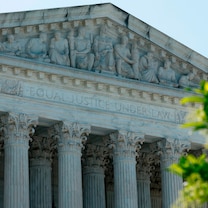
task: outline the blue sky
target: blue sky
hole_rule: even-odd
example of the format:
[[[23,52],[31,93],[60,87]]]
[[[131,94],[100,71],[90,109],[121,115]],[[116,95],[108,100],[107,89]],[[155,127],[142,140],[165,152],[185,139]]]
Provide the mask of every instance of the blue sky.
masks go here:
[[[109,2],[117,6],[164,33],[201,54],[204,56],[208,57],[208,23],[207,25],[208,17],[208,0],[140,0],[107,0],[109,1],[101,0],[5,0],[3,4],[2,2],[0,8],[0,13],[19,11],[42,9],[51,8],[66,7],[82,5],[101,3],[105,3]]]

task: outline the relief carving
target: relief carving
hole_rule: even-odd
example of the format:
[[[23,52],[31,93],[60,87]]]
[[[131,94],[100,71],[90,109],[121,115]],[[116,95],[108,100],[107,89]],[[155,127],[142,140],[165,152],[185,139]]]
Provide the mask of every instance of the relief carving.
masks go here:
[[[22,96],[22,92],[21,85],[20,81],[16,80],[6,80],[2,83],[1,90],[0,92],[6,94],[21,96]]]
[[[21,54],[21,46],[19,42],[15,40],[15,39],[14,35],[11,34],[7,36],[7,41],[0,44],[0,51],[9,55],[17,55],[17,56]]]
[[[38,38],[34,38],[30,39],[26,47],[26,52],[29,58],[36,59],[40,61],[50,62],[50,60],[48,56],[47,41],[47,34],[43,33],[41,33]]]
[[[133,64],[135,64],[135,62],[136,61],[132,60],[132,56],[130,51],[127,46],[128,42],[128,38],[125,36],[124,35],[121,39],[121,43],[120,44],[116,44],[114,50],[115,48],[116,63],[116,67],[118,75],[120,75],[124,77],[130,78],[134,78],[135,77],[133,69]]]
[[[197,78],[195,74],[190,72],[190,73],[186,75],[182,75],[179,80],[179,86],[182,87],[192,87],[196,88],[199,87],[199,82],[200,82],[199,78]]]
[[[94,66],[95,70],[100,71],[98,72],[105,71],[115,72],[115,64],[113,52],[113,44],[111,39],[107,36],[106,37],[107,28],[104,26],[103,25],[100,29],[100,33],[99,35],[95,37],[93,47],[95,55],[95,61]]]
[[[142,43],[142,40],[132,37],[128,40],[128,33],[123,30],[120,31],[118,36],[118,27],[110,28],[106,25],[102,25],[98,27],[87,26],[80,26],[78,29],[69,27],[69,28],[64,27],[63,31],[48,31],[28,37],[22,33],[22,37],[11,34],[7,35],[0,44],[0,52],[6,54],[33,59],[40,61],[87,70],[107,73],[112,74],[126,78],[129,78],[172,87],[198,87],[199,85],[196,74],[188,71],[181,71],[179,64],[171,63],[168,57],[167,57],[162,64],[163,57],[157,57],[155,49],[151,50],[147,48],[148,44]],[[121,36],[121,40],[119,42],[119,36]]]
[[[55,32],[54,36],[51,40],[49,52],[50,60],[51,58],[51,63],[62,65],[70,66],[69,54],[69,50],[68,43],[67,39],[62,38],[60,32]]]
[[[70,54],[72,66],[77,68],[82,69],[92,70],[92,69],[94,62],[94,55],[91,51],[91,42],[90,38],[87,38],[85,32],[85,28],[80,27],[78,30],[78,34],[76,38],[75,37],[74,39],[72,35],[68,36],[70,45]],[[70,40],[71,38],[73,39],[71,40]]]
[[[156,60],[155,60],[152,52],[148,52],[147,54],[141,57],[140,61],[140,65],[141,77],[143,81],[151,82],[152,83],[157,83],[158,85],[159,81],[157,75],[157,70],[158,64]]]
[[[176,75],[175,71],[171,68],[171,60],[170,62],[167,58],[167,60],[165,60],[164,65],[163,67],[159,67],[158,74],[158,76],[160,84],[168,85],[174,87],[178,87],[177,78],[176,80]]]

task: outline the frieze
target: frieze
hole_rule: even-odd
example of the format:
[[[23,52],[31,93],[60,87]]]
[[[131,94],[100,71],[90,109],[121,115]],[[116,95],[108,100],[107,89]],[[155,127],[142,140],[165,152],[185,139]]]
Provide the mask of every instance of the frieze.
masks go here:
[[[0,36],[0,53],[29,59],[36,61],[49,63],[91,71],[96,71],[102,73],[108,73],[117,76],[156,84],[167,85],[174,88],[193,87],[198,87],[199,79],[198,71],[193,69],[193,67],[179,61],[174,61],[172,55],[170,54],[159,52],[155,45],[150,44],[148,41],[141,41],[141,37],[139,37],[135,34],[131,34],[117,25],[106,24],[105,20],[101,20],[103,24],[88,24],[84,26],[78,21],[78,25],[71,24],[67,27],[63,27],[62,23],[56,23],[48,25],[47,30],[43,31],[31,31],[30,35],[26,34],[23,29],[19,28],[17,32],[12,32],[12,30],[4,35]]]
[[[112,112],[145,118],[169,122],[179,124],[184,122],[186,114],[186,111],[177,109],[173,109],[156,105],[149,104],[141,102],[122,100],[117,101],[115,97],[108,97],[100,95],[90,94],[85,93],[81,92],[78,93],[75,91],[64,89],[59,89],[52,87],[43,86],[41,87],[36,85],[32,83],[22,82],[17,82],[13,80],[0,80],[0,87],[1,93],[19,96],[27,98],[33,98],[46,101],[63,104],[70,105],[78,106],[87,108],[97,110],[108,112]],[[7,88],[3,86],[11,86],[7,83],[13,83],[11,87],[13,86],[12,90],[6,90]]]
[[[79,93],[71,91],[63,90],[55,90],[49,89],[42,87],[37,87],[25,87],[23,91],[23,96],[26,97],[34,98],[51,101],[59,103],[74,105],[87,108],[91,108],[104,111],[113,112],[131,115],[147,118],[171,122],[176,123],[183,123],[185,118],[186,112],[181,110],[171,109],[149,104],[131,102],[119,100],[119,102],[112,98],[110,99],[103,96],[93,95],[87,95],[83,93],[79,92]]]

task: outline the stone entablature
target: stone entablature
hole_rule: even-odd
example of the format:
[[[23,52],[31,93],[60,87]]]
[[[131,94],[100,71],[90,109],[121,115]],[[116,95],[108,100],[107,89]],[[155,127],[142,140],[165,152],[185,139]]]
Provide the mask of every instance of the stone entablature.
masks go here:
[[[102,17],[101,19],[97,12],[102,11],[95,6],[87,7],[74,8],[60,9],[53,13],[54,16],[49,15],[52,10],[37,11],[21,13],[15,13],[14,17],[19,18],[19,26],[15,28],[15,23],[11,26],[10,21],[15,21],[10,15],[2,14],[0,17],[5,18],[4,24],[1,29],[0,44],[0,52],[4,54],[27,58],[37,61],[56,64],[80,69],[105,73],[115,76],[123,77],[141,81],[154,83],[172,87],[197,87],[200,79],[207,79],[206,71],[203,67],[199,69],[198,67],[191,63],[192,51],[191,51],[188,58],[183,61],[182,54],[176,54],[168,49],[176,45],[181,48],[176,51],[181,51],[185,52],[186,48],[175,41],[169,38],[167,43],[163,46],[157,43],[158,40],[152,40],[150,34],[154,29],[148,26],[145,36],[140,33],[144,30],[134,31],[129,27],[130,23],[137,22],[140,26],[145,23],[131,19],[129,15],[126,20],[126,24],[121,24],[121,11],[118,12],[116,8],[110,4],[104,4],[102,8],[108,7],[112,10],[116,10],[112,18]],[[79,20],[67,18],[71,15],[71,11],[75,16],[79,14]],[[41,18],[36,20],[38,13],[43,15],[44,22]],[[86,19],[86,8],[89,8],[88,15],[93,14]],[[127,15],[122,13],[122,18]],[[33,19],[33,25],[29,25]],[[64,18],[59,18],[65,14]],[[47,21],[44,20],[48,17]]]
[[[107,23],[110,27],[114,24],[121,26],[117,31],[118,32],[128,31],[131,37],[138,33],[141,37],[141,42],[146,41],[153,44],[153,48],[159,46],[161,49],[161,54],[165,55],[166,51],[172,55],[174,60],[178,59],[183,62],[188,62],[195,67],[199,68],[206,72],[207,72],[208,66],[207,62],[205,57],[204,57],[161,32],[131,15],[123,11],[111,4],[107,3],[108,4],[101,4],[84,6],[80,7],[60,8],[44,10],[21,12],[0,14],[1,34],[5,35],[13,31],[15,31],[11,33],[20,34],[18,33],[24,31],[28,34],[33,31],[33,29],[37,30],[41,32],[47,29],[56,29],[56,23],[62,22],[61,27],[66,28],[73,27],[77,27],[81,24],[87,26],[93,24],[102,24],[105,18]],[[108,14],[105,12],[108,11]]]
[[[205,141],[198,135],[191,137],[186,130],[178,127],[184,120],[188,110],[178,103],[183,96],[192,95],[181,88],[186,87],[198,87],[198,79],[207,78],[205,58],[195,53],[168,37],[110,4],[99,5],[38,11],[24,12],[9,14],[0,14],[0,60],[0,164],[5,173],[5,178],[0,175],[0,206],[1,206],[4,187],[4,208],[34,207],[38,205],[48,207],[57,207],[114,208],[161,207],[161,200],[164,208],[169,208],[183,182],[165,170],[172,162],[178,159],[184,148],[195,150],[201,148]],[[106,10],[111,14],[106,17]],[[5,180],[3,186],[1,180]]]

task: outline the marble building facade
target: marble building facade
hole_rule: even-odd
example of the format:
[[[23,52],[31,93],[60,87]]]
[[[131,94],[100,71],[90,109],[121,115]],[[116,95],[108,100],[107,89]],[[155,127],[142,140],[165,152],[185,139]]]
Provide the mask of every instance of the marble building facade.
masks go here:
[[[183,89],[187,87],[198,87],[201,79],[207,80],[208,60],[204,57],[164,34],[111,4],[100,4],[87,6],[23,12],[0,14],[0,133],[1,139],[0,170],[0,207],[9,208],[117,208],[170,208],[171,204],[177,199],[178,192],[183,186],[182,179],[166,171],[167,167],[178,160],[181,155],[188,151],[198,154],[202,149],[205,139],[198,134],[190,135],[188,131],[179,127],[185,120],[187,112],[187,107],[181,106],[179,102],[181,98],[191,94]],[[189,108],[198,107],[193,105]]]

